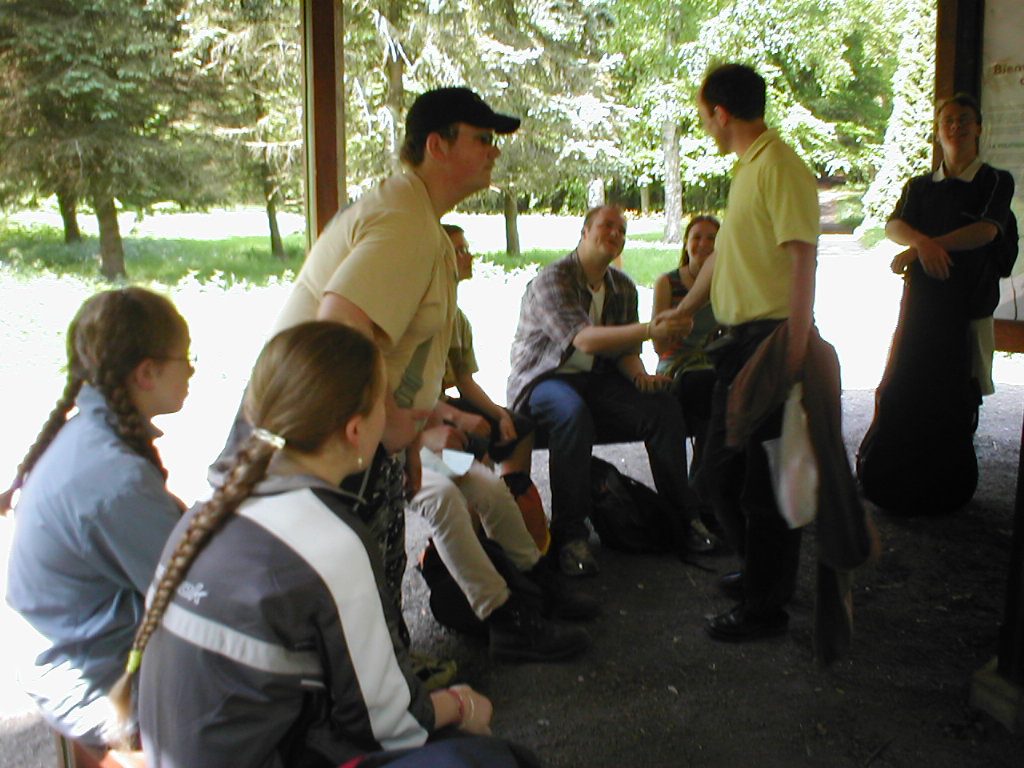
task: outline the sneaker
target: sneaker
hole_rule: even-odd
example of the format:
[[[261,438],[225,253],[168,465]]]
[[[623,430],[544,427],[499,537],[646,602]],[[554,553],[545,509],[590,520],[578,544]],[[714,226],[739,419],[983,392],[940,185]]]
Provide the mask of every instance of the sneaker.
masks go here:
[[[530,570],[523,574],[541,589],[543,597],[543,608],[544,616],[568,620],[586,620],[596,617],[600,612],[600,603],[592,596],[572,589],[563,581],[563,577],[547,562],[542,559]]]
[[[581,628],[564,628],[544,619],[516,596],[512,594],[507,602],[493,611],[485,620],[489,630],[489,648],[491,659],[498,661],[524,661],[549,662],[565,660],[581,653],[590,645],[590,636]]]
[[[457,666],[454,660],[444,659],[422,652],[410,651],[410,659],[414,673],[427,691],[437,690],[448,686],[455,678],[457,671]]]
[[[599,572],[599,566],[586,540],[582,539],[574,539],[561,547],[558,556],[559,567],[562,574],[572,577],[588,576],[595,575]]]

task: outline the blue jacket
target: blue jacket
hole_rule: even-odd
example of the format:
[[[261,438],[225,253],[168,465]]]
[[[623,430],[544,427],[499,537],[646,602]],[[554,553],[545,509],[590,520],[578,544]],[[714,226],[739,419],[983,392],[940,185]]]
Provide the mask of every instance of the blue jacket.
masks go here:
[[[36,630],[38,643],[34,670],[23,673],[23,682],[52,726],[65,735],[97,748],[113,740],[113,713],[105,696],[121,674],[143,609],[143,599],[167,537],[181,514],[157,467],[126,445],[110,426],[111,413],[103,396],[87,384],[77,399],[79,413],[64,425],[29,475],[16,510],[15,527],[9,563],[7,602]]]

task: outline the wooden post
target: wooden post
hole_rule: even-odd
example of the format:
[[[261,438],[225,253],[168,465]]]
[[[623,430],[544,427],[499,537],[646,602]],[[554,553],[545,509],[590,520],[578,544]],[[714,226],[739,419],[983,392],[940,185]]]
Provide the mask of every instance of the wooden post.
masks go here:
[[[987,712],[1012,731],[1024,731],[1024,477],[1024,428],[1022,428],[1022,457],[1019,464],[1005,614],[997,641],[997,657],[974,674],[970,691],[971,704]],[[939,0],[937,8],[936,97],[942,99],[962,90],[980,98],[981,66],[983,51],[984,0]],[[997,321],[997,350],[1024,351],[1021,341],[1023,324]],[[997,2],[1014,0],[991,0]]]
[[[1007,680],[1017,686],[1024,686],[1024,428],[1022,428],[1021,446],[1022,450],[1019,461],[1015,504],[1013,533],[1011,542],[1010,565],[1007,587],[1005,614],[1000,630],[997,643],[998,655],[997,672]]]
[[[338,125],[337,103],[339,88],[336,78],[335,24],[337,0],[302,0],[302,30],[304,46],[307,231],[307,245],[310,246],[339,208],[338,161],[337,141]]]

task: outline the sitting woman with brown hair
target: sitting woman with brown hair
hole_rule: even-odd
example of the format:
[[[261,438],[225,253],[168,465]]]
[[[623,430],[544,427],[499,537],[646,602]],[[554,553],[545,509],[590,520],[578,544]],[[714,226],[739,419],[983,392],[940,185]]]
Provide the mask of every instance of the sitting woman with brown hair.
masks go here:
[[[330,322],[307,322],[281,332],[268,343],[256,363],[245,400],[245,415],[254,428],[212,499],[187,513],[169,540],[118,693],[123,708],[132,677],[141,664],[139,705],[142,739],[150,768],[318,766],[405,764],[403,760],[431,749],[438,764],[459,765],[463,755],[481,756],[487,765],[518,766],[515,749],[502,740],[480,737],[445,740],[425,746],[435,733],[450,726],[475,735],[489,734],[491,702],[465,685],[427,693],[411,670],[407,650],[387,616],[391,602],[381,600],[383,573],[379,549],[367,528],[351,510],[358,498],[339,488],[340,482],[369,463],[384,430],[384,370],[378,348],[357,330]]]
[[[701,444],[710,416],[711,395],[716,376],[704,348],[718,326],[710,304],[706,304],[695,314],[693,327],[688,335],[677,343],[669,345],[658,341],[653,342],[659,357],[657,374],[673,377],[671,388],[682,407],[687,434],[696,440],[691,475],[699,468]],[[678,267],[660,276],[655,283],[653,315],[675,307],[692,288],[703,266],[713,254],[720,223],[715,217],[708,215],[696,215],[690,220],[684,232],[684,245]]]

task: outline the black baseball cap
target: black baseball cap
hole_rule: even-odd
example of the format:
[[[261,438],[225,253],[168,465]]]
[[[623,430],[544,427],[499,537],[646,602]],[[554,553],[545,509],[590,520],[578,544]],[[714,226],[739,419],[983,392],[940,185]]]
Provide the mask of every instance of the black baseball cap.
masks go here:
[[[478,94],[465,87],[447,87],[427,91],[416,98],[406,117],[406,137],[425,137],[434,131],[438,131],[454,123],[460,122],[483,128],[489,128],[500,134],[508,134],[518,130],[521,119],[494,112]]]

